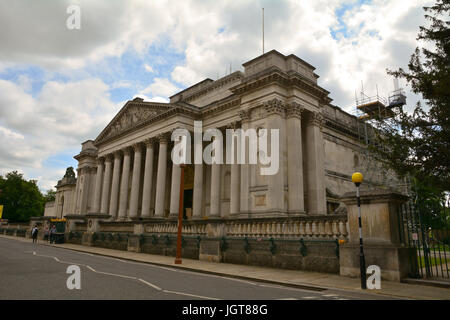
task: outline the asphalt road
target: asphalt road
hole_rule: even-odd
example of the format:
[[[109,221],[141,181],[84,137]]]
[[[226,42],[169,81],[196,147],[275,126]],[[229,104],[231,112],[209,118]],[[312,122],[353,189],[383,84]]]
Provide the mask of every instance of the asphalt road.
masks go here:
[[[37,244],[10,239],[0,238],[0,299],[87,299],[180,300],[187,299],[264,300],[280,299],[287,300],[337,300],[360,299],[387,299],[383,296],[350,291],[334,290],[317,291],[287,287],[253,281],[248,281],[164,267],[101,256]],[[68,290],[66,282],[70,274],[66,273],[69,265],[79,265],[81,272],[81,289]]]

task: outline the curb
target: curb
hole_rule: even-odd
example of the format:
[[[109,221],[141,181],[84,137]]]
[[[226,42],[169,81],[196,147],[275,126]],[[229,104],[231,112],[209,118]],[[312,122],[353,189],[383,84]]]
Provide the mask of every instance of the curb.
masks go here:
[[[441,288],[450,289],[450,282],[441,281],[437,280],[427,280],[419,279],[407,278],[400,281],[403,283],[418,285],[422,285],[436,287]]]

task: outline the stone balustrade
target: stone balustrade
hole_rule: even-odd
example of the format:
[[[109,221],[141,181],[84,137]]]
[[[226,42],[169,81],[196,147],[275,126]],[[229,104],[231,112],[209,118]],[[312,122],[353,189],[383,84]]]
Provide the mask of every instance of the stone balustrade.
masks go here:
[[[223,226],[224,233],[215,236],[241,237],[286,238],[346,239],[348,234],[347,225],[347,219],[346,215],[320,215],[314,216],[292,218],[248,219],[239,219],[189,220],[183,222],[182,235],[193,235],[208,236],[208,224]],[[143,229],[144,233],[177,234],[177,221],[159,222],[143,222]]]
[[[238,222],[234,221],[227,224],[227,235],[237,237],[261,237],[284,238],[302,238],[306,237],[317,238],[327,238],[331,239],[336,238],[346,239],[348,233],[347,230],[346,219],[345,217],[341,217],[334,219],[325,218],[319,219],[314,219],[314,217],[308,217],[308,219],[285,221],[266,221]]]

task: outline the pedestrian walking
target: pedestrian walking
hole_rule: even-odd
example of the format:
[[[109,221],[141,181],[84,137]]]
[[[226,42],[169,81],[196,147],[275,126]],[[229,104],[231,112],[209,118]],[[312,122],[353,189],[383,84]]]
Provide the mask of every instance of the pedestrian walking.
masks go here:
[[[36,243],[37,241],[38,231],[38,227],[35,225],[32,230],[32,234],[31,232],[33,243]]]
[[[49,228],[47,225],[44,230],[44,240],[46,241],[50,241],[49,236]]]
[[[54,243],[55,242],[56,232],[56,226],[54,225],[52,225],[50,231],[50,243]]]

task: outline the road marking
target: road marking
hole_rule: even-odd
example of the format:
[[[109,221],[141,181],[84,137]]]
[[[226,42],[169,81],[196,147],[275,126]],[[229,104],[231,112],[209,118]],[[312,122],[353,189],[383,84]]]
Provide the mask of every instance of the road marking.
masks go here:
[[[159,291],[163,290],[161,288],[157,286],[142,279],[137,279],[140,281],[148,285],[149,286],[150,286]]]
[[[306,297],[302,297],[302,299],[316,299],[319,297],[313,297],[310,296]]]
[[[84,264],[67,262],[59,260],[58,258],[53,256],[43,255],[38,254],[34,251],[33,250],[33,255],[38,256],[52,258],[59,263],[79,265],[79,266],[83,266],[96,273],[102,274],[119,277],[135,280],[139,281],[157,290],[162,292],[175,294],[187,296],[191,297],[195,297],[203,299],[215,300],[219,300],[221,299],[192,294],[181,292],[167,290],[163,290],[163,289],[153,284],[142,279],[136,277],[116,274],[112,273],[104,272],[96,270],[90,266]]]
[[[277,300],[299,300],[295,298],[277,298],[279,299],[274,299]]]
[[[321,296],[326,297],[338,297],[338,295],[334,294],[324,294]]]
[[[96,272],[96,270],[95,270],[91,267],[90,266],[86,266],[87,268],[94,272]]]
[[[162,290],[162,292],[175,294],[188,296],[193,297],[195,297],[208,300],[219,300],[221,299],[210,297],[209,297],[198,295],[186,293],[173,291],[167,290]]]

